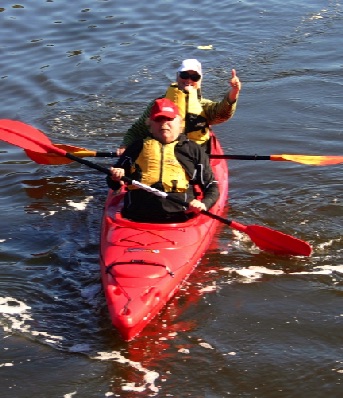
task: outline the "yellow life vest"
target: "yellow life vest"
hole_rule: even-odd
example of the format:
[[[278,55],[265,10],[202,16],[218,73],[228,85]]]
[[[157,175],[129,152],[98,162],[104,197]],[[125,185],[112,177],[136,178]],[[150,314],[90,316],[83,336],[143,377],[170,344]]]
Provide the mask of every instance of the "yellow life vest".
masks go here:
[[[142,174],[141,181],[143,183],[150,186],[158,182],[162,183],[165,192],[185,192],[189,186],[189,179],[184,169],[175,156],[174,149],[178,141],[163,145],[155,139],[149,137],[144,140],[143,148],[131,169],[131,173],[135,172],[138,166]],[[134,189],[135,187],[129,185],[128,189]]]
[[[184,127],[187,137],[192,140],[201,145],[210,139],[210,130],[206,118],[206,116],[199,100],[197,90],[191,90],[190,92],[186,92],[179,90],[175,82],[168,87],[165,97],[174,102],[178,107],[180,114],[184,121]]]

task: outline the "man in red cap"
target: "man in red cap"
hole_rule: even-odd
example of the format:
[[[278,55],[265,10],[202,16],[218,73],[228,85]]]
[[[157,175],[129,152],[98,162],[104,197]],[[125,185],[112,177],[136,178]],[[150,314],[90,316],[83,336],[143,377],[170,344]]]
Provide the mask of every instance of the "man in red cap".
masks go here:
[[[115,190],[119,189],[122,177],[125,176],[167,193],[168,195],[189,203],[188,209],[170,200],[156,196],[146,191],[132,186],[128,186],[128,191],[124,199],[124,207],[122,211],[122,216],[136,221],[149,222],[182,222],[203,210],[210,209],[219,197],[218,183],[214,179],[208,156],[202,148],[183,134],[183,126],[178,107],[170,100],[165,98],[155,100],[151,108],[148,124],[150,132],[148,137],[139,140],[128,146],[115,165],[111,170],[112,176],[107,178],[108,186]],[[195,198],[194,185],[200,186],[204,196],[201,201]]]
[[[169,98],[177,105],[182,118],[184,131],[188,138],[193,140],[206,148],[207,152],[210,153],[210,148],[211,126],[217,124],[222,123],[233,117],[241,88],[241,83],[236,73],[235,69],[232,69],[229,81],[230,89],[223,97],[221,101],[213,101],[202,97],[201,88],[203,73],[201,63],[195,59],[184,59],[176,72],[176,82],[171,84],[164,95],[165,98]],[[150,114],[153,101],[150,102],[141,116],[128,130],[124,136],[122,146],[116,150],[119,156],[127,146],[139,138],[144,138],[149,132],[145,123]]]

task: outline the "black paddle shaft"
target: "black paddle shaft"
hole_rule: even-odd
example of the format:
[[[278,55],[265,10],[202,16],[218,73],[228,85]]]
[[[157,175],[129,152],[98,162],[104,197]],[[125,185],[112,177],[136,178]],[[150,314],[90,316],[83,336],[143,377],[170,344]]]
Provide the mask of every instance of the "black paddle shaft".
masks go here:
[[[271,160],[271,157],[268,155],[244,155],[219,155],[211,154],[210,157],[212,159],[226,159],[245,160]]]
[[[110,176],[111,176],[111,174],[110,170],[104,167],[80,157],[75,156],[70,153],[66,153],[66,157],[72,160],[85,165],[89,167],[97,170]]]

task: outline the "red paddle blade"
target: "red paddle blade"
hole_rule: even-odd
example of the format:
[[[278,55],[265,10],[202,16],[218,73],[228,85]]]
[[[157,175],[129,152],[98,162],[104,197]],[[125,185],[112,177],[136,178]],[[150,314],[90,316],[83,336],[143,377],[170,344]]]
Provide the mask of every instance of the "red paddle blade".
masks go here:
[[[257,247],[258,247],[262,250],[282,255],[305,256],[310,256],[312,249],[310,245],[306,242],[292,236],[263,226],[255,225],[250,225],[246,226],[235,221],[230,222],[230,228],[236,229],[247,234]]]
[[[26,149],[25,151],[28,157],[35,162],[39,164],[53,165],[57,165],[68,164],[75,161],[64,156],[51,152],[42,153]],[[63,150],[69,153],[73,153],[81,149],[75,146],[70,145],[58,144],[54,144],[54,146]]]
[[[21,148],[42,153],[47,152],[43,145],[51,145],[51,142],[48,137],[37,129],[31,126],[26,124],[19,121],[8,120],[6,119],[1,119],[0,124],[1,140],[5,141],[13,145],[21,147]]]
[[[251,225],[246,228],[245,232],[249,235],[250,238],[260,249],[282,255],[305,256],[310,256],[312,251],[311,246],[306,242],[294,237],[272,229],[262,226],[255,225]]]

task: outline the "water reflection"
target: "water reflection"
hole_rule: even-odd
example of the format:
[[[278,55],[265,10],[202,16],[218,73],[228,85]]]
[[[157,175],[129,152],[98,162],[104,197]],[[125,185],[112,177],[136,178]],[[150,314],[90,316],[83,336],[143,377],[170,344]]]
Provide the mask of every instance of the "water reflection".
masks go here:
[[[80,200],[85,200],[87,193],[83,187],[82,182],[73,177],[58,176],[54,177],[48,177],[32,180],[26,179],[21,182],[24,184],[24,190],[28,196],[32,199],[25,207],[25,211],[29,213],[35,212],[48,211],[66,206],[66,202],[72,198],[80,198]]]

